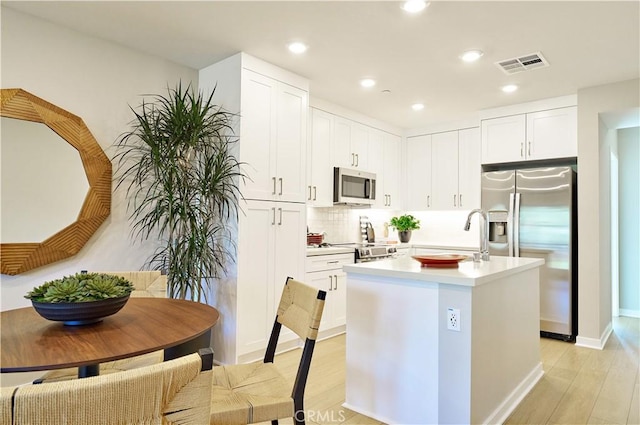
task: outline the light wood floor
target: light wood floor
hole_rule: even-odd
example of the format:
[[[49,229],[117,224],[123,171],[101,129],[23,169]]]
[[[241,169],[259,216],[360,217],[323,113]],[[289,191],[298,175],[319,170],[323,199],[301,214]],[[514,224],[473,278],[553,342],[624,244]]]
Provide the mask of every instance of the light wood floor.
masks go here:
[[[542,360],[545,373],[543,377],[507,420],[507,424],[640,424],[639,377],[640,319],[624,318],[614,319],[614,331],[603,351],[577,347],[573,344],[542,338],[540,342]],[[382,424],[377,421],[342,407],[345,397],[345,336],[341,335],[320,342],[316,345],[306,392],[305,403],[308,424],[332,425],[341,424]],[[286,377],[293,382],[301,350],[295,350],[276,356],[275,363]],[[292,424],[291,420],[281,420],[280,424]]]

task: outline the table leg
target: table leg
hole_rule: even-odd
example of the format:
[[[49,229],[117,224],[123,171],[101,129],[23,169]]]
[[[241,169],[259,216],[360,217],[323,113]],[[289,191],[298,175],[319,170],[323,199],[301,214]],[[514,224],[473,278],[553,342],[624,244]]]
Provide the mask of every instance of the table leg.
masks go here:
[[[99,375],[100,365],[98,364],[94,364],[90,365],[80,366],[78,368],[78,378],[82,378],[94,376],[98,376]]]

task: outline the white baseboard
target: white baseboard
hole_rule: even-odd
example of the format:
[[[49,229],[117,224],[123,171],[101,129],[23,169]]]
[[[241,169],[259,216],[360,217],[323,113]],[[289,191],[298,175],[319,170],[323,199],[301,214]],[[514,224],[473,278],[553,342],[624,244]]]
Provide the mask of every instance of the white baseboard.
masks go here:
[[[395,423],[391,419],[383,417],[374,413],[358,407],[352,405],[345,401],[341,406],[360,414],[374,419],[383,423],[390,424]]]
[[[610,322],[605,329],[601,335],[600,339],[577,336],[576,341],[576,346],[601,350],[603,349],[608,339],[612,332],[612,322]]]
[[[485,424],[503,424],[509,416],[542,377],[544,374],[542,363],[538,363],[538,364],[503,401],[482,423]]]
[[[622,316],[636,318],[640,318],[640,310],[622,309],[621,307],[619,310],[619,315]]]

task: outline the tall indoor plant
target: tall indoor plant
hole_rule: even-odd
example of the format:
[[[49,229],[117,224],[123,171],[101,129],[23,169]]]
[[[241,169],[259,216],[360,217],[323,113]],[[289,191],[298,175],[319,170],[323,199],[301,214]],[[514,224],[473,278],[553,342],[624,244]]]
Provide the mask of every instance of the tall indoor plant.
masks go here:
[[[144,239],[159,237],[160,244],[148,260],[147,267],[166,270],[168,279],[168,293],[170,297],[205,301],[211,278],[221,277],[231,259],[235,245],[230,228],[237,219],[240,199],[239,181],[244,177],[240,163],[234,155],[233,148],[237,140],[232,127],[235,115],[214,104],[212,100],[215,90],[207,97],[195,92],[189,84],[185,89],[180,82],[175,89],[168,89],[168,95],[154,95],[150,101],[143,100],[138,109],[131,108],[135,116],[130,131],[123,133],[116,142],[117,187],[126,186],[127,208],[135,236]]]

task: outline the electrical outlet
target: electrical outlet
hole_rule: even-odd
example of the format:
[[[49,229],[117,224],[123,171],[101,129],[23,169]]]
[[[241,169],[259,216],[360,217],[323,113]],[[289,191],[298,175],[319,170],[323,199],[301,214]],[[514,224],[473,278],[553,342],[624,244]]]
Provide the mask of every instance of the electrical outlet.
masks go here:
[[[460,332],[460,309],[448,308],[447,311],[447,329],[449,330],[456,331]]]

